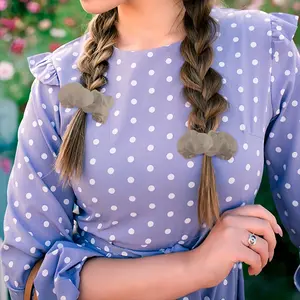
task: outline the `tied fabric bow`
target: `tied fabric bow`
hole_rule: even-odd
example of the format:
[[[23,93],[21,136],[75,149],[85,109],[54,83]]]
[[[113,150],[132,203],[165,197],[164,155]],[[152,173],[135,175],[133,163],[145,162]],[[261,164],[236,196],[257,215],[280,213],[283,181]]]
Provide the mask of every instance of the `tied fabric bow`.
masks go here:
[[[222,159],[227,160],[234,156],[237,150],[237,143],[235,139],[229,134],[224,132],[220,132],[210,131],[207,133],[199,133],[194,130],[188,130],[179,140],[177,144],[178,151],[183,157],[187,158],[191,158],[199,154],[204,154],[208,156],[216,156]]]
[[[92,113],[92,118],[97,122],[101,123],[105,123],[109,115],[109,111],[112,107],[114,103],[113,97],[105,95],[97,90],[90,91],[79,83],[75,82],[73,83],[69,83],[65,85],[59,90],[58,97],[59,100],[64,107],[69,108],[77,107],[82,109],[85,113]]]

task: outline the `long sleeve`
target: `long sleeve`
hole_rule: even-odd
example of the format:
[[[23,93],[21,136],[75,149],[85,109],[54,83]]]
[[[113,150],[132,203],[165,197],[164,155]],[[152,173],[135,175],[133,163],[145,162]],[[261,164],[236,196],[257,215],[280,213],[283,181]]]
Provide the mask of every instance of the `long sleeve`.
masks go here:
[[[41,257],[45,257],[34,282],[40,300],[50,300],[54,299],[67,300],[77,299],[79,294],[79,288],[80,271],[86,258],[101,255],[97,252],[75,243],[72,238],[73,228],[73,211],[76,198],[72,188],[67,186],[64,190],[59,181],[59,174],[54,171],[53,165],[61,144],[59,104],[57,98],[59,87],[59,81],[55,70],[51,62],[51,55],[47,53],[29,58],[32,72],[36,77],[32,85],[29,99],[21,122],[18,131],[18,141],[14,163],[8,183],[7,198],[8,202],[5,214],[4,223],[5,238],[1,250],[1,260],[4,271],[4,280],[9,290],[12,300],[23,300],[26,281],[33,266]]]
[[[293,40],[294,34],[297,28],[297,17],[287,14],[271,13],[272,34],[272,55],[271,78],[271,87],[270,89],[273,112],[273,116],[267,132],[265,143],[265,160],[270,182],[271,189],[276,207],[283,224],[288,233],[291,240],[296,247],[300,248],[300,71],[300,60],[299,53]],[[298,267],[294,277],[294,283],[300,292],[300,267]]]

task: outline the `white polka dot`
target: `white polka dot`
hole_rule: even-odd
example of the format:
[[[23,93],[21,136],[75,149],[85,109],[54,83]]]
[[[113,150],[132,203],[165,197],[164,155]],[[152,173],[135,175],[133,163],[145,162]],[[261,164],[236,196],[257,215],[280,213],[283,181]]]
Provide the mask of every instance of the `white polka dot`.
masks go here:
[[[45,269],[42,271],[42,274],[45,278],[48,274],[48,271],[49,270]]]
[[[115,241],[116,238],[115,235],[110,235],[109,240],[111,241]]]
[[[194,205],[194,201],[190,200],[187,202],[187,206],[191,207],[192,206]]]
[[[173,134],[172,133],[168,133],[167,135],[167,139],[169,139],[169,140],[173,138]]]
[[[132,177],[128,177],[127,181],[129,182],[127,183],[134,183],[135,179]]]
[[[91,160],[90,158],[90,163],[91,165],[95,165],[96,161],[95,157],[94,159],[93,157]]]
[[[155,186],[151,185],[149,187],[148,185],[148,189],[151,193],[152,192],[155,190]]]
[[[27,199],[31,199],[32,198],[32,194],[30,193],[26,193],[26,197]]]
[[[153,209],[157,206],[153,203],[150,203],[149,206],[150,209]]]
[[[190,218],[186,218],[184,221],[185,224],[189,224],[191,221],[191,219]]]
[[[194,162],[190,161],[187,163],[188,168],[193,168],[194,166]]]
[[[135,231],[133,228],[130,228],[128,231],[129,234],[132,235],[136,232]]]
[[[188,185],[189,188],[194,188],[195,186],[195,182],[189,182]]]
[[[111,205],[111,210],[116,211],[117,210],[117,206],[113,205],[112,207]]]
[[[275,150],[278,154],[279,153],[283,150],[279,147],[276,147]]]
[[[112,130],[112,134],[115,135],[118,133],[118,129],[116,128]]]
[[[240,126],[240,130],[243,131],[247,128],[246,127],[245,124],[241,124]]]
[[[136,197],[132,196],[130,196],[129,199],[129,201],[133,202],[136,201]]]
[[[290,189],[291,187],[292,186],[288,183],[286,183],[285,186],[286,189]]]
[[[154,146],[153,145],[149,145],[147,148],[148,151],[153,151],[154,150]]]
[[[299,203],[298,201],[294,200],[293,202],[292,200],[292,204],[294,207],[298,207]]]
[[[109,152],[112,154],[115,154],[116,152],[116,148],[112,147],[114,148],[111,148]]]
[[[148,227],[153,227],[154,226],[154,222],[152,221],[150,221],[147,223]]]
[[[222,119],[222,121],[226,123],[227,121],[228,123],[228,117],[227,116],[223,116]]]
[[[150,244],[151,243],[151,239],[149,238],[145,240],[146,245],[147,244]]]
[[[172,153],[168,153],[166,157],[167,157],[168,160],[171,160],[173,158],[173,154]]]
[[[170,193],[168,196],[169,199],[174,199],[175,198],[175,194],[174,193]]]
[[[114,173],[114,169],[110,167],[107,171],[108,173],[108,174],[112,175]]]
[[[114,194],[115,193],[115,189],[113,188],[109,188],[108,192],[111,194]]]
[[[166,229],[165,232],[165,234],[170,234],[171,233],[171,229]]]
[[[168,217],[173,217],[174,216],[174,212],[173,211],[169,211],[167,214]]]
[[[65,263],[69,263],[71,260],[71,258],[69,257],[65,257],[64,261]]]
[[[231,196],[227,196],[229,197],[226,197],[225,201],[228,202],[232,201],[232,197]]]
[[[235,178],[231,177],[232,178],[229,178],[228,182],[230,183],[228,184],[233,184],[235,182]]]

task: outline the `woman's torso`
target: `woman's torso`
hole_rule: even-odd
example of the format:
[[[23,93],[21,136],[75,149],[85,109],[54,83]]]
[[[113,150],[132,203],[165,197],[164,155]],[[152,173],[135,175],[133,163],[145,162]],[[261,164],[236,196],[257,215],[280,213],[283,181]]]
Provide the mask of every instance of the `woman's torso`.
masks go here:
[[[132,52],[115,49],[113,56],[109,60],[108,83],[102,91],[106,94],[114,97],[115,103],[105,124],[96,123],[88,113],[85,140],[84,172],[80,182],[72,182],[80,210],[76,218],[81,236],[88,244],[101,245],[105,242],[120,248],[145,251],[169,247],[178,243],[190,249],[199,238],[207,233],[206,225],[198,223],[198,189],[201,171],[202,154],[192,159],[185,159],[177,151],[177,141],[187,130],[186,124],[191,108],[182,95],[182,85],[179,72],[183,62],[180,52],[180,41],[167,47]],[[230,109],[222,114],[222,121],[218,130],[227,132],[234,136],[239,144],[236,156],[228,161],[213,157],[213,162],[221,211],[253,202],[262,178],[264,159],[264,137],[266,128],[272,116],[269,88],[271,55],[269,51],[271,37],[266,34],[264,18],[259,16],[259,12],[251,14],[241,11],[227,15],[229,10],[217,8],[211,14],[220,22],[220,33],[213,45],[215,55],[212,67],[223,76],[223,84],[220,93],[230,102]],[[63,50],[69,53],[64,63],[66,67],[62,71],[66,82],[78,81],[80,74],[73,64],[83,43],[75,43]],[[66,109],[61,107],[61,134],[77,109]]]

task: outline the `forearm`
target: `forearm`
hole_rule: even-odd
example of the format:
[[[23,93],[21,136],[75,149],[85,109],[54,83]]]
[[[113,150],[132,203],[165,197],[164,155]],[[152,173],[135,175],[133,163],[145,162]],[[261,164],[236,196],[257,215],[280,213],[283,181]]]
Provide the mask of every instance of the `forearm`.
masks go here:
[[[173,300],[200,289],[204,285],[204,281],[200,275],[201,271],[194,262],[194,255],[191,251],[187,252],[175,253],[149,257],[132,259],[92,258],[85,263],[81,272],[80,295],[79,300],[112,300],[116,299],[129,300]]]

